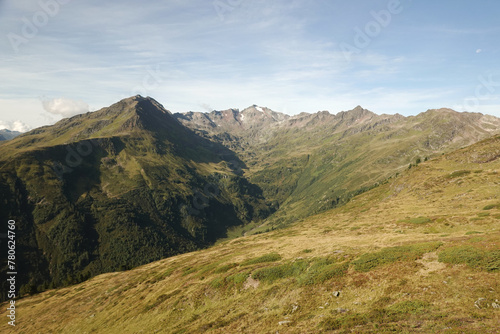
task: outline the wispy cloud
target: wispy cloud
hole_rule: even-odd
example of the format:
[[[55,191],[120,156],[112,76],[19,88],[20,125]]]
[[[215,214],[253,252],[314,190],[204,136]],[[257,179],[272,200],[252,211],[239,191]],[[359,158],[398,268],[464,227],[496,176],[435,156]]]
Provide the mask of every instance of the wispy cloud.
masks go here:
[[[89,111],[89,105],[83,101],[79,101],[66,98],[56,98],[52,99],[46,99],[42,100],[42,103],[44,110],[54,115],[57,115],[65,117],[70,117],[79,114],[84,113]]]
[[[84,2],[70,1],[16,55],[5,40],[0,41],[0,76],[2,83],[0,110],[22,110],[23,122],[53,120],[85,110],[107,106],[121,98],[139,93],[155,97],[171,110],[176,111],[237,107],[243,108],[254,103],[294,114],[304,111],[329,110],[334,112],[351,108],[359,104],[378,112],[396,112],[414,114],[432,107],[449,106],[473,94],[478,75],[496,67],[500,44],[496,12],[500,12],[500,5],[487,4],[487,19],[468,15],[477,5],[471,4],[463,7],[437,3],[432,5],[413,2],[360,53],[353,55],[351,62],[347,62],[338,44],[352,40],[355,27],[362,27],[373,18],[370,12],[386,9],[388,0],[353,3],[319,0],[234,1],[222,20],[211,1],[196,0],[148,1],[140,5],[130,0],[111,2],[89,0]],[[37,1],[9,1],[0,15],[0,30],[5,31],[19,31],[22,16],[30,17],[40,8]],[[68,107],[69,103],[57,104],[52,100],[51,113],[45,111],[39,101],[39,96],[66,97],[88,103],[87,107]],[[446,14],[453,8],[455,16]]]

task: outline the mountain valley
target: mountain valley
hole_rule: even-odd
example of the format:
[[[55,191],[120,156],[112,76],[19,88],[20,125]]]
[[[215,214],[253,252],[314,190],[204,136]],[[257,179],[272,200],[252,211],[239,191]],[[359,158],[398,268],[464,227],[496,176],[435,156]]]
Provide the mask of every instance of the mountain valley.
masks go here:
[[[0,218],[16,220],[20,287],[19,316],[22,320],[16,328],[20,333],[53,332],[124,332],[213,333],[258,332],[313,333],[334,331],[391,332],[492,332],[500,317],[500,249],[498,245],[500,210],[500,119],[476,113],[461,113],[448,109],[431,109],[416,116],[378,115],[359,106],[333,115],[326,111],[291,116],[255,105],[243,110],[172,113],[151,97],[134,96],[94,112],[78,115],[26,133],[0,143]],[[2,300],[6,300],[7,282],[2,282]]]

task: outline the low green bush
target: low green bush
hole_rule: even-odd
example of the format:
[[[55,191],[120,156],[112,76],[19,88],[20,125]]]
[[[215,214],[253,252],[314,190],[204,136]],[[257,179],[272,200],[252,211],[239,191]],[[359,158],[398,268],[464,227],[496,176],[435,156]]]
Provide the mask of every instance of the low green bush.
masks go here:
[[[475,231],[469,231],[464,234],[466,235],[470,235],[479,234],[483,234],[483,232]]]
[[[307,261],[300,260],[295,262],[285,264],[277,266],[262,268],[253,273],[252,277],[259,280],[270,283],[276,280],[281,279],[288,277],[296,277],[303,273],[307,269],[309,265]]]
[[[402,222],[414,224],[425,224],[433,221],[431,219],[426,217],[420,216],[421,217],[413,218],[408,218],[398,221],[401,222]]]
[[[459,177],[467,175],[471,173],[471,171],[469,170],[458,170],[460,171],[456,171],[448,175],[447,178],[451,178],[450,179]]]
[[[214,273],[225,273],[231,269],[239,265],[236,263],[231,263],[229,264],[223,265],[215,269]]]
[[[248,278],[250,273],[246,271],[223,277],[218,277],[209,282],[209,286],[215,289],[223,289],[231,287],[235,287],[240,288],[247,279]]]
[[[371,321],[369,315],[365,314],[353,313],[355,314],[348,314],[337,318],[333,317],[329,317],[320,322],[319,326],[325,330],[335,330],[352,328],[358,326],[365,325]]]
[[[367,253],[362,255],[357,259],[352,262],[356,270],[362,272],[367,272],[379,266],[400,261],[413,261],[419,259],[423,254],[434,251],[443,244],[440,242],[430,242],[428,243],[423,243],[405,246],[399,246],[386,248],[374,253]]]
[[[225,284],[225,279],[221,277],[217,277],[210,282],[209,283],[210,286],[215,289],[218,289],[224,286]]]
[[[417,314],[421,316],[425,310],[429,308],[430,304],[426,302],[415,300],[417,301],[404,301],[386,308],[376,309],[364,314],[358,313],[347,314],[335,317],[331,316],[326,318],[319,323],[319,327],[326,331],[345,329],[345,333],[350,332],[349,329],[357,328],[357,332],[365,332],[362,327],[372,324],[374,328],[378,328],[377,332],[401,332],[401,328],[396,323],[406,318],[411,314]]]
[[[472,268],[494,272],[500,271],[500,249],[494,250],[484,250],[470,246],[458,246],[454,247],[448,248],[439,253],[438,259],[440,262],[452,264],[466,264]]]
[[[297,282],[301,285],[308,285],[319,284],[336,277],[341,277],[346,275],[349,265],[349,263],[337,263],[336,264],[337,260],[333,258],[319,258],[314,261],[311,265],[309,269],[302,275],[297,278]]]
[[[427,302],[416,300],[409,300],[407,301],[403,301],[399,303],[392,305],[387,310],[392,311],[396,313],[409,314],[420,314],[424,312],[431,305]]]
[[[249,276],[249,272],[240,272],[242,273],[238,273],[229,276],[225,279],[228,284],[231,284],[236,286],[240,286],[246,281]]]
[[[500,207],[500,203],[494,203],[496,204],[491,204],[487,205],[482,209],[484,210],[491,210],[496,208],[499,209]]]
[[[240,266],[246,266],[261,263],[271,262],[275,262],[281,260],[282,258],[280,254],[276,253],[271,253],[255,258],[246,260],[240,264],[242,265]]]

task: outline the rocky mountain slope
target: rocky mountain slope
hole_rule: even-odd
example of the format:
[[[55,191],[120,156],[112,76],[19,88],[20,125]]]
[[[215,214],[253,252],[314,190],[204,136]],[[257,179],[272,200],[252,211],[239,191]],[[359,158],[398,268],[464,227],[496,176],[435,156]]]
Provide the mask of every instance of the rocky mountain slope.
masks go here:
[[[39,291],[49,287],[75,283],[100,273],[125,269],[177,254],[202,248],[226,236],[228,227],[238,226],[265,218],[270,212],[259,188],[243,177],[234,166],[244,165],[230,150],[197,135],[179,123],[166,109],[153,99],[136,96],[119,102],[107,108],[63,120],[54,125],[36,129],[0,145],[0,217],[3,222],[13,218],[17,223],[17,249],[20,277],[18,285],[22,293]],[[2,288],[4,298],[8,288]]]
[[[132,333],[136,332],[187,333],[497,333],[500,317],[500,135],[421,163],[369,191],[354,198],[344,206],[305,219],[287,228],[224,242],[206,250],[172,257],[125,272],[104,274],[76,286],[47,292],[20,300],[21,320],[15,330],[20,333],[55,332]]]
[[[294,116],[289,116],[255,105],[242,111],[233,109],[208,113],[193,112],[173,115],[181,122],[206,138],[233,149],[249,168],[244,170],[249,179],[263,189],[265,197],[279,209],[260,230],[267,230],[269,225],[280,226],[345,203],[352,197],[399,173],[418,161],[471,144],[500,132],[500,119],[491,116],[474,113],[459,113],[449,109],[429,110],[416,116],[406,117],[399,115],[378,115],[359,106],[352,110],[333,115],[326,111],[313,114],[304,113]]]

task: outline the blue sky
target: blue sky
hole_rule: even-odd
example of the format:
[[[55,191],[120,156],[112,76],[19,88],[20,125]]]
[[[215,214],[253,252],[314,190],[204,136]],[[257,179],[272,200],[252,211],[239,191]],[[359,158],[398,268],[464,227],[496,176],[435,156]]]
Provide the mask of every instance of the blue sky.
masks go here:
[[[377,113],[413,115],[432,108],[449,107],[459,111],[480,112],[500,116],[500,2],[496,0],[469,1],[391,0],[196,0],[137,1],[15,0],[0,0],[0,127],[25,129],[53,123],[61,118],[107,106],[122,98],[137,94],[152,96],[173,112],[242,108],[255,104],[290,114],[327,110],[334,113],[360,105]]]

